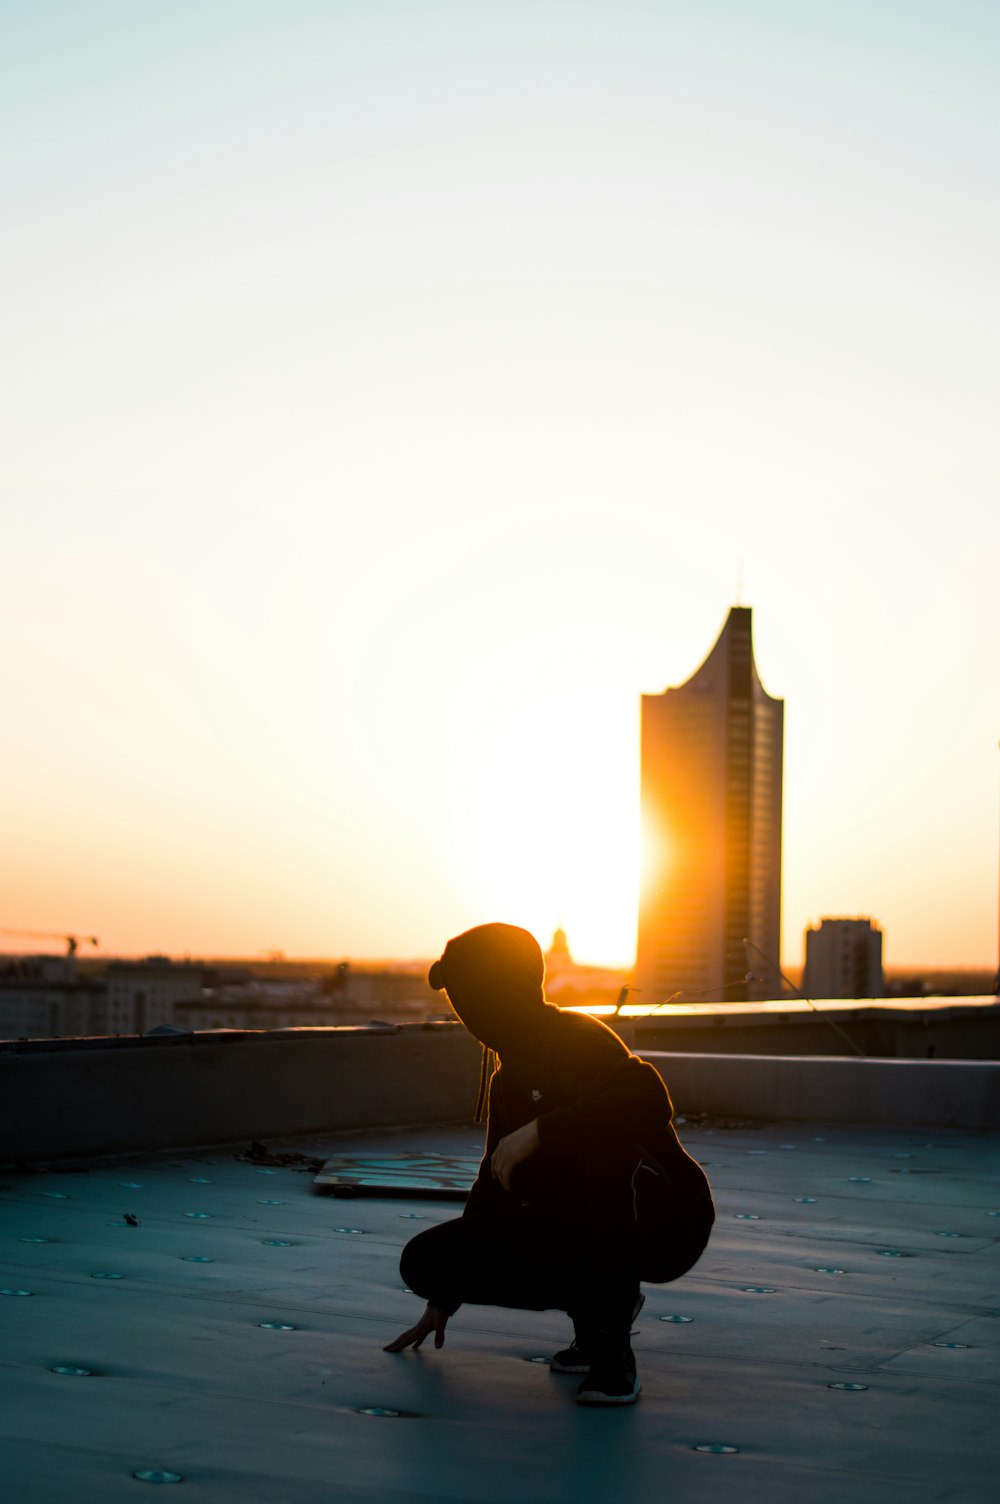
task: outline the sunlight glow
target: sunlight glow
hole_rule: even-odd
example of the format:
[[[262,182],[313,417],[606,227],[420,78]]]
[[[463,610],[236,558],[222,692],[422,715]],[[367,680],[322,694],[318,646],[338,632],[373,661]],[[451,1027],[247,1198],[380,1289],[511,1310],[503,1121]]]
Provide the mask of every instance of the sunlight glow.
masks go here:
[[[557,924],[566,929],[575,958],[594,964],[630,966],[634,952],[637,909],[638,836],[634,780],[620,777],[621,727],[600,715],[601,697],[582,690],[555,697],[540,724],[538,705],[517,709],[488,746],[458,817],[463,869],[471,874],[484,915],[495,915],[530,928],[546,946]]]

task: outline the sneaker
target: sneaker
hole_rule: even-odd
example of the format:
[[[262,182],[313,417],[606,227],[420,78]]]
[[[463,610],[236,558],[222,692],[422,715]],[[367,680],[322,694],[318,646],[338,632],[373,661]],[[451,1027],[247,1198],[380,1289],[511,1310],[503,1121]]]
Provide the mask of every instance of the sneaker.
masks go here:
[[[640,1381],[637,1375],[635,1359],[630,1346],[627,1342],[623,1348],[611,1349],[595,1360],[579,1387],[577,1394],[577,1403],[583,1405],[624,1405],[634,1403],[641,1389]]]
[[[551,1371],[563,1374],[586,1374],[592,1365],[592,1358],[578,1334],[568,1348],[558,1351],[550,1360],[549,1366]]]
[[[550,1371],[563,1374],[587,1374],[593,1365],[595,1357],[595,1346],[592,1335],[586,1332],[574,1318],[574,1339],[570,1346],[556,1353],[549,1361]],[[631,1322],[635,1321],[645,1302],[645,1295],[640,1292],[631,1316]]]

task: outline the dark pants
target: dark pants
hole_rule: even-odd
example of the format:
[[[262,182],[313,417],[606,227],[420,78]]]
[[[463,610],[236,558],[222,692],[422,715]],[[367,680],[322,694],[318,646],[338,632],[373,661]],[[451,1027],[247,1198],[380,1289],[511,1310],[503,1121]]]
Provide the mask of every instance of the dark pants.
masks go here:
[[[556,1309],[566,1310],[582,1328],[627,1336],[639,1290],[636,1253],[627,1229],[610,1236],[599,1226],[569,1226],[523,1217],[499,1220],[469,1216],[438,1225],[414,1237],[403,1250],[400,1267],[405,1284],[427,1301],[451,1314],[464,1302],[533,1310]]]

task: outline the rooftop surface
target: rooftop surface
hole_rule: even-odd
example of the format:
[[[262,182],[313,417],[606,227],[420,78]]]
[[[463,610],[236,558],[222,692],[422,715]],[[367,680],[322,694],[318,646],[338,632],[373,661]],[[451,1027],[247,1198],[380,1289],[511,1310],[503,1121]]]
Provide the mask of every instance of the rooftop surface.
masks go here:
[[[63,1172],[0,1175],[3,1497],[8,1504],[110,1504],[142,1498],[151,1485],[135,1473],[181,1474],[184,1499],[285,1504],[457,1501],[691,1501],[972,1504],[994,1498],[1000,1459],[1000,1138],[996,1133],[713,1123],[681,1126],[686,1147],[709,1168],[720,1216],[708,1251],[693,1272],[673,1285],[649,1287],[634,1343],[644,1390],[636,1406],[600,1412],[575,1406],[575,1378],[552,1375],[542,1360],[569,1338],[565,1316],[466,1306],[450,1321],[445,1349],[386,1356],[381,1347],[414,1321],[422,1305],[401,1286],[398,1255],[408,1236],[461,1210],[453,1201],[319,1195],[303,1168],[254,1165],[225,1150]],[[476,1129],[437,1128],[348,1134],[293,1146],[304,1153],[478,1153]]]

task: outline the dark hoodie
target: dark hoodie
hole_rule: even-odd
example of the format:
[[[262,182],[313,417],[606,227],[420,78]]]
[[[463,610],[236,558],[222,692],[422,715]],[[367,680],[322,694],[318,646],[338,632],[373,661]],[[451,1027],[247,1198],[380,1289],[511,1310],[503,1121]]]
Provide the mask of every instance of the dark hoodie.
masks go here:
[[[484,1069],[493,1050],[500,1064],[489,1081],[486,1151],[465,1210],[465,1216],[538,1219],[572,1228],[602,1222],[638,1239],[640,1278],[657,1282],[676,1278],[694,1263],[705,1246],[715,1213],[705,1172],[683,1150],[672,1123],[672,1107],[666,1087],[653,1067],[630,1053],[618,1035],[594,1017],[559,1010],[544,999],[544,959],[536,940],[525,930],[505,924],[487,924],[451,939],[428,976],[432,988],[444,988],[457,1015],[484,1047]],[[541,1148],[515,1169],[508,1193],[491,1173],[490,1158],[501,1138],[536,1118]]]

